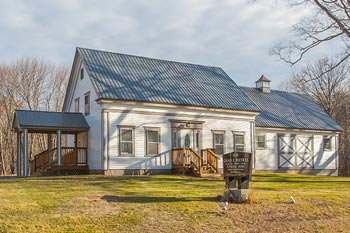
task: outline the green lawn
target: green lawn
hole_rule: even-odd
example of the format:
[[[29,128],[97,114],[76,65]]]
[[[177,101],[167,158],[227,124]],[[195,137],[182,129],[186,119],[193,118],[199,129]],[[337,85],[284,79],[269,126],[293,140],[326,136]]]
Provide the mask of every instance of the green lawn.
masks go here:
[[[117,177],[95,176],[41,177],[14,179],[0,179],[0,232],[134,232],[284,232],[333,232],[350,231],[350,178],[271,174],[255,174],[251,186],[257,199],[257,204],[230,204],[229,210],[225,212],[221,210],[216,199],[216,195],[222,195],[224,190],[224,183],[222,179],[215,180],[174,176]],[[296,204],[288,204],[290,194],[296,199]]]

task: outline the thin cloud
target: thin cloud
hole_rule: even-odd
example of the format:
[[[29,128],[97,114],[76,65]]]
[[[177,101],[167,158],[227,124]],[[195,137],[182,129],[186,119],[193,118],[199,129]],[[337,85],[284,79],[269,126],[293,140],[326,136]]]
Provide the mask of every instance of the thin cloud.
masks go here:
[[[1,32],[0,43],[0,61],[10,61],[23,56],[33,56],[64,64],[71,65],[76,45],[80,46],[180,61],[210,65],[220,66],[240,85],[251,86],[262,73],[266,74],[273,82],[274,88],[291,74],[291,67],[268,54],[269,48],[279,41],[291,37],[290,26],[307,12],[303,10],[290,8],[273,0],[253,3],[246,1],[182,0],[171,1],[155,0],[135,1],[111,0],[97,1],[61,0],[47,1],[41,0],[25,1],[27,0],[0,1],[0,28]]]

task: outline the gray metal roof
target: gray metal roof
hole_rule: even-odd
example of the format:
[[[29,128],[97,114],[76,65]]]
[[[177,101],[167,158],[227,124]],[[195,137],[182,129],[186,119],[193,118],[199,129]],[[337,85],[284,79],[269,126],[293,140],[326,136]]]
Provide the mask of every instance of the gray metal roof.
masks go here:
[[[162,60],[110,52],[81,48],[77,48],[98,95],[98,98],[105,99],[128,100],[171,104],[208,107],[255,111],[259,111],[257,107],[236,84],[221,68]]]
[[[256,119],[256,126],[263,127],[291,128],[298,129],[310,129],[317,130],[338,131],[342,131],[342,128],[328,115],[323,110],[323,109],[310,98],[305,95],[281,91],[271,90],[271,93],[264,93],[258,89],[246,87],[241,87],[256,105],[259,107],[261,111]]]
[[[88,130],[89,126],[83,114],[82,113],[62,112],[37,111],[26,110],[15,110],[14,122],[13,123],[13,128],[17,131],[25,128],[38,131],[43,130],[55,130],[60,129],[66,131],[81,131]]]

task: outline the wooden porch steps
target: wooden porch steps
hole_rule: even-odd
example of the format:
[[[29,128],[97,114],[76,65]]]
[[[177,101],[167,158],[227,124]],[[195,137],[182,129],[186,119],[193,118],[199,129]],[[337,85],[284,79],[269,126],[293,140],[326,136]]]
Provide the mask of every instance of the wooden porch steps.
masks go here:
[[[215,154],[215,150],[211,149],[207,149],[201,150],[201,155],[199,155],[194,151],[190,148],[177,148],[172,150],[172,172],[175,174],[180,174],[193,176],[198,177],[220,177],[218,167],[218,163],[219,157]]]

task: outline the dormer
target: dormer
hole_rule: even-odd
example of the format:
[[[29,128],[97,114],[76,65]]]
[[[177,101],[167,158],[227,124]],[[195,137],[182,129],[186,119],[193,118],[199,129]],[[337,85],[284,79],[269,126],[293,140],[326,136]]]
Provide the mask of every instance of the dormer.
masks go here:
[[[272,82],[263,75],[255,82],[256,84],[256,89],[258,89],[264,93],[268,93],[272,92],[270,90],[270,82]]]

